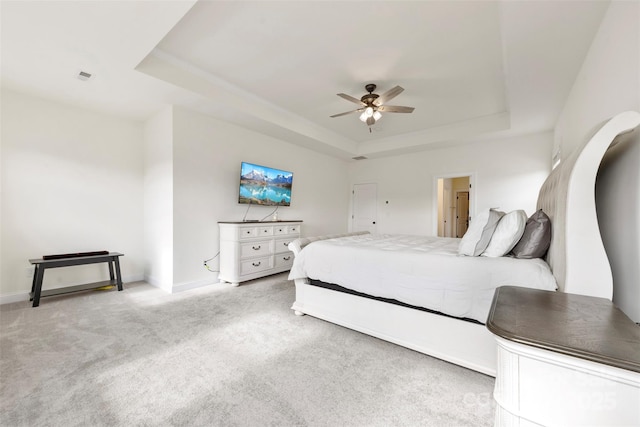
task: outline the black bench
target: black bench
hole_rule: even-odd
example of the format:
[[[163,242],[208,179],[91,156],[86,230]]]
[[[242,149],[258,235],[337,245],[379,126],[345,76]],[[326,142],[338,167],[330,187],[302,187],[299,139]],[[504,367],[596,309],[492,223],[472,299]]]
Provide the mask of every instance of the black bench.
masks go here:
[[[73,254],[67,254],[46,256],[41,259],[30,259],[29,262],[35,266],[30,298],[33,303],[33,307],[39,307],[39,302],[41,297],[49,296],[81,291],[111,285],[117,285],[119,291],[123,291],[119,259],[122,253],[110,252],[93,252]],[[42,285],[45,269],[99,263],[104,262],[108,264],[110,280],[68,287],[42,291]]]

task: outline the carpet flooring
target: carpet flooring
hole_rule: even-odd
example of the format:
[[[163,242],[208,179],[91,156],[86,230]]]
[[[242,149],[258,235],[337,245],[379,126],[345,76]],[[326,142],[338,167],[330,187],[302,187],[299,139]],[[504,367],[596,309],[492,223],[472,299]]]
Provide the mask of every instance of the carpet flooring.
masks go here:
[[[290,309],[295,296],[294,284],[282,274],[233,287],[225,283],[171,295],[143,282],[125,284],[125,291],[94,291],[44,298],[36,309],[27,302],[0,305],[0,426],[403,426],[492,426],[495,407],[491,396],[495,379],[309,316],[296,317]]]

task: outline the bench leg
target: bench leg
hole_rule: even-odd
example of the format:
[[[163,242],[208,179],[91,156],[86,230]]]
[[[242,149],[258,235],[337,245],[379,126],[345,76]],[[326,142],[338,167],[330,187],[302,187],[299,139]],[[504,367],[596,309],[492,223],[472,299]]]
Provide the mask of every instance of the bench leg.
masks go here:
[[[112,261],[110,261],[107,263],[108,265],[110,280],[113,284],[114,280],[114,271]]]
[[[118,291],[122,291],[123,289],[120,266],[118,257],[114,257],[115,268]]]
[[[30,301],[33,301],[33,298],[35,289],[37,274],[39,268],[40,267],[36,264],[34,268],[34,272],[32,282],[32,286],[30,296]]]
[[[42,266],[37,266],[34,275],[34,281],[33,285],[34,289],[33,303],[32,307],[38,307],[41,294],[42,285],[44,272],[45,268]]]

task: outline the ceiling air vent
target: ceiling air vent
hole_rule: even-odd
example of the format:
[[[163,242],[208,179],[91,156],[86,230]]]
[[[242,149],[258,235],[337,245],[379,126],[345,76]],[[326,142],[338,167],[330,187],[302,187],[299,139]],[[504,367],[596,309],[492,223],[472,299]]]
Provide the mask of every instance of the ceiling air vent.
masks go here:
[[[368,158],[364,156],[357,156],[352,158],[354,160],[364,160]]]
[[[90,79],[92,75],[92,74],[82,71],[80,71],[77,77],[79,77],[77,78],[83,81],[86,81]]]

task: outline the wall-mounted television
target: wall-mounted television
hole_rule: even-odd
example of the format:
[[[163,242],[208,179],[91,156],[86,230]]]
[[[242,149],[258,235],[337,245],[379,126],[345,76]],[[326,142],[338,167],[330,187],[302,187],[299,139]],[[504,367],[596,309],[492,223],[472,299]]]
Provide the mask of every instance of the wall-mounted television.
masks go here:
[[[290,206],[293,173],[286,171],[245,162],[241,162],[241,167],[239,191],[239,203],[266,206]]]

